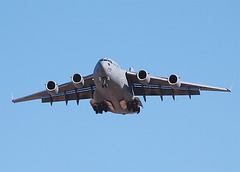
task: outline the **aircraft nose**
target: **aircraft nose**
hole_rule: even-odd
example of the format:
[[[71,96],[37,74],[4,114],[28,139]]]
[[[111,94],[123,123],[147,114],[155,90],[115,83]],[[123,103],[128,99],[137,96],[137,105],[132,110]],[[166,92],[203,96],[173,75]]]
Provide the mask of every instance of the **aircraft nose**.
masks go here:
[[[99,61],[98,66],[98,67],[101,72],[104,68],[104,62],[103,61]]]
[[[106,74],[106,68],[107,70],[106,62],[102,61],[99,61],[96,67],[97,67],[97,72],[102,75]]]

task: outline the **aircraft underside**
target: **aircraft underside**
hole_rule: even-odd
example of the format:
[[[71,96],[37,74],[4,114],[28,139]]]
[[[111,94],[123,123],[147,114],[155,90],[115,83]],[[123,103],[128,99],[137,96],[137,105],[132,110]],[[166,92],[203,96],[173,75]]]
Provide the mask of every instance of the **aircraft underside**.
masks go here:
[[[135,96],[133,92],[132,93],[131,85],[129,88],[127,81],[126,82],[122,82],[118,79],[114,78],[110,75],[111,73],[107,76],[105,73],[97,74],[99,73],[94,73],[96,80],[95,79],[96,89],[93,96],[93,98],[90,102],[91,105],[96,114],[110,111],[111,112],[120,114],[124,114],[139,113],[140,111],[140,107],[142,107],[142,104],[139,98]],[[124,73],[121,74],[124,75]]]
[[[138,97],[136,97],[133,101],[129,101],[123,100],[119,101],[119,104],[114,104],[110,101],[109,100],[105,100],[99,103],[96,103],[94,99],[91,99],[90,103],[92,107],[96,114],[102,114],[104,112],[108,112],[108,111],[119,114],[125,114],[140,113],[140,107],[142,107],[142,104]]]

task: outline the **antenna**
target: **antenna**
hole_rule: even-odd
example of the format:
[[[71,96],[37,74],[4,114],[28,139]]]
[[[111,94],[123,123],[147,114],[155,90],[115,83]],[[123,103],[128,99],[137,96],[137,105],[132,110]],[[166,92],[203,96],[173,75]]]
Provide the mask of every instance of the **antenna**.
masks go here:
[[[130,67],[129,70],[131,72],[135,72],[133,67]]]

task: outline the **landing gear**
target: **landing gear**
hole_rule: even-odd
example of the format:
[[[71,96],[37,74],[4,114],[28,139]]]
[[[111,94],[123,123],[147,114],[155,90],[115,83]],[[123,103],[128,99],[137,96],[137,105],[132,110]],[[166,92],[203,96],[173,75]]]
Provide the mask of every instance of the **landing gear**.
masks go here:
[[[140,113],[140,106],[137,101],[133,100],[135,101],[129,102],[127,103],[127,107],[128,111],[132,111],[131,110],[134,112],[137,112],[137,114]]]
[[[105,78],[104,79],[102,84],[102,88],[106,87],[107,89],[108,85]]]
[[[103,87],[107,88],[108,86],[107,80],[108,81],[111,79],[108,77],[99,77],[99,81],[102,81],[102,88],[105,88]]]
[[[100,113],[101,114],[104,112],[102,111],[107,112],[108,110],[108,109],[107,105],[103,103],[104,104],[94,105],[93,108],[96,114]]]
[[[97,115],[98,114],[100,113],[101,114],[104,112],[110,111],[114,111],[114,107],[112,103],[110,101],[104,100],[104,101],[100,103],[96,103],[94,99],[91,99],[90,104],[92,105],[93,109]]]

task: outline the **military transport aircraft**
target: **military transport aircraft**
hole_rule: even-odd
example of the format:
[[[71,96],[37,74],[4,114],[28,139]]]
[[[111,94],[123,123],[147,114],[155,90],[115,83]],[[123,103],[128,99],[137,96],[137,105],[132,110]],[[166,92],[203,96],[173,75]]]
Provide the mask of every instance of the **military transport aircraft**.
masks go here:
[[[38,99],[42,99],[42,103],[48,102],[52,105],[53,102],[63,101],[67,104],[69,100],[76,100],[78,105],[80,99],[91,99],[90,103],[96,114],[109,111],[115,113],[121,114],[140,113],[140,107],[143,107],[142,103],[137,96],[143,96],[144,101],[146,102],[146,96],[159,95],[162,101],[163,100],[163,96],[168,95],[172,96],[175,101],[175,95],[187,95],[190,99],[192,95],[200,95],[200,90],[215,91],[231,92],[231,89],[214,87],[186,82],[180,81],[179,77],[175,74],[170,75],[168,78],[149,75],[149,73],[145,70],[141,70],[136,73],[131,67],[129,71],[121,69],[117,63],[107,57],[99,60],[95,67],[93,74],[83,77],[81,74],[77,73],[72,76],[72,81],[58,86],[55,81],[48,81],[46,85],[46,90],[27,96],[17,99],[11,99],[14,103]]]

